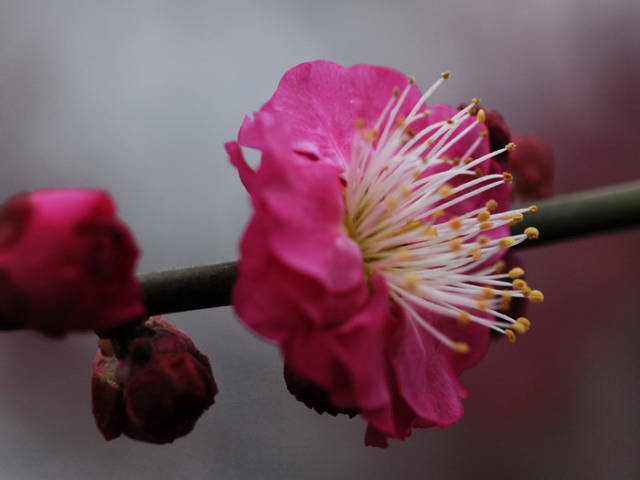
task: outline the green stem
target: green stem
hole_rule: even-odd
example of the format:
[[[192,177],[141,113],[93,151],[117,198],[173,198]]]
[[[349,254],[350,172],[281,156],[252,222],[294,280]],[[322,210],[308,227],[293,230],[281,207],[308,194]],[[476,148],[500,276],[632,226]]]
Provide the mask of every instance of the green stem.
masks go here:
[[[535,226],[540,230],[540,236],[538,240],[524,242],[519,248],[535,247],[569,239],[640,226],[640,181],[616,186],[560,196],[538,203],[538,213],[525,215],[525,221],[511,228],[513,234],[522,233],[527,226]],[[236,262],[223,263],[143,274],[139,277],[143,292],[148,314],[171,313],[230,305],[232,287],[237,275]]]

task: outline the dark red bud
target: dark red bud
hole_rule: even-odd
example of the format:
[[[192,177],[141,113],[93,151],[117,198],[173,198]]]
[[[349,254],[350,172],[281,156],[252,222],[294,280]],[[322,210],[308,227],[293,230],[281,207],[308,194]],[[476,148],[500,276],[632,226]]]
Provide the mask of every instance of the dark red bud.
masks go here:
[[[96,423],[107,440],[114,438],[123,433],[131,438],[152,443],[168,443],[189,433],[202,413],[213,404],[217,389],[208,358],[197,350],[191,340],[183,333],[162,319],[153,317],[139,327],[140,336],[117,341],[125,344],[124,355],[116,361],[110,373],[116,386],[118,395],[109,389],[113,384],[105,384],[103,370],[94,368],[109,363],[105,360],[94,365],[93,401]],[[99,350],[98,358],[104,354]]]

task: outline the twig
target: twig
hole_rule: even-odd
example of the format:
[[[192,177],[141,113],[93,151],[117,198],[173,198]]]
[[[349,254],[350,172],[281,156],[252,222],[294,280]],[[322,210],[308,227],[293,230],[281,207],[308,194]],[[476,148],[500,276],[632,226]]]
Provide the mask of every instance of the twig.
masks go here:
[[[523,242],[520,247],[530,247],[546,245],[555,242],[595,234],[640,226],[640,181],[615,186],[556,197],[538,204],[538,213],[525,216],[525,221],[511,228],[513,234],[521,233],[527,226],[536,226],[540,232],[539,240]],[[236,277],[236,262],[223,263],[143,274],[139,277],[143,292],[148,314],[170,313],[229,305],[232,287]]]

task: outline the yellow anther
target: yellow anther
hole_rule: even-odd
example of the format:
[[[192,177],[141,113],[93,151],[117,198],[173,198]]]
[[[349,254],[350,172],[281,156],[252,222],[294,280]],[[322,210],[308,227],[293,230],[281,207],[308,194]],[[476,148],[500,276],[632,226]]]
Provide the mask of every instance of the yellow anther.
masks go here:
[[[487,300],[483,299],[479,299],[477,300],[476,301],[476,306],[478,310],[483,311],[483,312],[487,310],[489,306],[489,302]]]
[[[483,222],[489,220],[491,214],[488,209],[484,209],[479,212],[477,217],[478,221]]]
[[[484,175],[481,169],[479,167],[474,169],[475,176],[478,178],[483,176]]]
[[[499,309],[502,313],[507,313],[510,309],[510,302],[504,301],[504,300],[500,302]]]
[[[422,114],[425,118],[429,116],[429,115],[433,112],[429,109],[422,111]]]
[[[533,290],[527,285],[523,288],[523,290],[522,291],[525,297],[528,298]]]
[[[519,267],[515,267],[510,270],[508,274],[511,279],[516,279],[521,277],[526,273],[523,269]]]
[[[494,290],[492,288],[488,287],[483,287],[481,291],[481,294],[482,298],[489,300],[494,298],[495,294]]]
[[[473,157],[468,157],[462,162],[466,165],[470,163],[474,160]]]
[[[516,319],[516,322],[524,326],[527,332],[529,330],[531,326],[531,322],[525,317],[520,317]]]
[[[454,123],[453,119],[450,118],[446,120],[446,123],[450,125]]]
[[[522,213],[516,212],[511,216],[511,220],[509,224],[510,225],[512,226],[517,224],[523,221],[524,219],[524,217]]]
[[[482,131],[481,129],[479,136],[482,137],[488,137],[489,133],[488,130],[484,129]]]
[[[513,289],[518,290],[523,290],[527,285],[525,281],[521,279],[514,279],[512,283]]]
[[[395,97],[399,96],[400,92],[400,90],[398,86],[394,86],[392,92],[393,96]]]
[[[470,350],[470,348],[468,344],[464,342],[455,342],[452,347],[452,350],[457,353],[464,354],[468,353]]]
[[[441,218],[445,215],[445,211],[443,210],[437,210],[433,212],[432,217],[433,219],[437,219]]]
[[[497,201],[493,199],[491,199],[486,203],[485,207],[490,211],[492,211],[496,209],[498,205]]]
[[[513,330],[507,329],[506,331],[505,329],[505,334],[510,342],[514,344],[516,340],[516,336]]]
[[[409,84],[414,84],[416,83],[416,79],[415,76],[411,75],[407,78]]]
[[[523,324],[516,322],[512,324],[510,328],[520,334],[525,334],[527,330],[525,326]]]
[[[404,278],[405,282],[405,286],[408,290],[412,291],[416,290],[419,285],[420,281],[419,277],[418,276],[415,272],[410,272],[406,274]]]
[[[363,137],[365,141],[371,143],[373,142],[378,138],[379,134],[378,130],[374,129],[368,129],[363,132]]]
[[[454,217],[449,221],[449,225],[452,230],[457,231],[455,230],[460,230],[462,227],[462,222],[460,218],[458,217]]]
[[[459,311],[457,320],[459,324],[463,326],[467,325],[470,321],[470,316],[468,312],[464,311]]]
[[[508,301],[510,302],[512,297],[510,292],[506,291],[503,291],[502,293],[502,297],[503,301]]]
[[[406,117],[402,116],[404,115],[399,115],[401,116],[398,116],[395,123],[396,123],[396,126],[400,127],[404,127],[406,124]]]
[[[454,239],[449,242],[449,247],[452,252],[455,252],[460,250],[462,246],[462,240],[458,238]]]
[[[508,151],[512,151],[516,148],[516,144],[512,142],[509,142],[505,147],[506,150]]]
[[[425,229],[424,234],[431,237],[437,237],[438,235],[438,231],[437,227],[433,226],[430,226]]]
[[[438,194],[444,198],[450,195],[452,191],[452,188],[450,184],[443,184],[438,190]]]
[[[399,187],[399,191],[401,195],[405,197],[409,197],[413,191],[413,189],[408,185],[404,184]]]
[[[491,241],[491,238],[485,235],[479,235],[477,239],[478,244],[482,246],[486,245],[487,244]]]
[[[471,249],[470,249],[468,253],[472,258],[474,260],[479,260],[482,256],[482,252],[480,248],[481,247],[475,247]]]
[[[536,205],[531,205],[529,208],[530,213],[537,213],[538,209],[538,206]]]
[[[113,356],[114,354],[114,347],[112,342],[110,339],[102,338],[98,340],[98,345],[101,352],[103,356]]]
[[[484,109],[480,109],[477,114],[476,118],[477,118],[478,123],[484,123],[486,120],[486,113]]]
[[[494,264],[493,269],[496,273],[501,273],[504,269],[506,265],[504,261],[500,260]]]
[[[441,73],[441,77],[444,79],[449,79],[451,75],[451,72],[447,70]]]
[[[513,175],[509,172],[503,172],[503,179],[505,183],[512,183],[513,179]]]
[[[490,221],[485,221],[487,222],[481,222],[479,226],[479,229],[482,230],[487,230],[492,228],[494,224]]]
[[[469,116],[476,116],[479,110],[479,108],[475,105],[470,108],[469,108],[468,112]]]
[[[530,239],[537,239],[539,236],[539,231],[537,228],[533,227],[527,227],[524,231],[525,235]]]
[[[500,239],[498,243],[499,248],[504,249],[508,248],[514,244],[514,241],[512,237],[505,237],[501,239]]]
[[[361,118],[357,118],[355,121],[355,128],[359,130],[362,129],[364,129],[366,125],[366,123],[365,119]]]
[[[544,301],[544,297],[543,293],[539,290],[532,290],[529,295],[529,300],[533,303],[541,303]]]
[[[478,105],[480,103],[480,99],[476,97],[473,97],[471,101],[474,105]]]

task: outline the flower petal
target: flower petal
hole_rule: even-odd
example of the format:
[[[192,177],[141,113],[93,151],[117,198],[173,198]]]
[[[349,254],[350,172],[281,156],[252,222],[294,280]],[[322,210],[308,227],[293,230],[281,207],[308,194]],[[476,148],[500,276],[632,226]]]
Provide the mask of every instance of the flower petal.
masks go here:
[[[271,100],[264,105],[258,115],[270,114],[274,125],[289,125],[291,129],[291,148],[300,153],[305,153],[345,170],[349,161],[356,119],[362,119],[367,127],[372,128],[396,87],[403,89],[408,81],[406,76],[393,69],[368,65],[356,65],[347,67],[328,61],[316,61],[298,65],[287,72],[281,80]],[[269,144],[268,130],[257,128],[255,122],[246,118],[239,133],[239,144],[263,150]],[[417,87],[412,86],[400,114],[406,114],[421,95]]]

